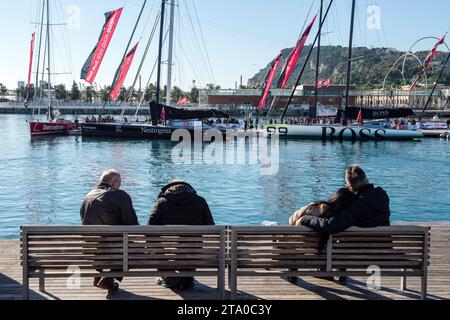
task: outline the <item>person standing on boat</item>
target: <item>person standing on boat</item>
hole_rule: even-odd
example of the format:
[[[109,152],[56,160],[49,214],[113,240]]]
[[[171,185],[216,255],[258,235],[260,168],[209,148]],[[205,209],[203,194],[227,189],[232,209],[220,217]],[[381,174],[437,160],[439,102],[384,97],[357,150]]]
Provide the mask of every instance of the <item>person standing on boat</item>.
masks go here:
[[[346,180],[347,188],[355,194],[355,199],[351,206],[339,212],[333,216],[328,218],[322,218],[314,216],[306,215],[300,219],[299,224],[310,228],[318,232],[326,234],[332,234],[341,232],[353,226],[367,228],[390,225],[390,209],[389,205],[390,201],[389,197],[385,191],[380,187],[375,187],[369,181],[365,173],[361,167],[357,165],[353,165],[346,169]]]
[[[110,169],[103,172],[98,185],[88,193],[81,207],[80,212],[81,220],[83,225],[139,225],[138,220],[132,202],[131,197],[125,191],[120,190],[121,184],[121,175],[116,169]],[[110,291],[110,292],[118,290],[119,284],[112,278],[108,278],[94,277],[94,286]],[[115,278],[120,282],[123,278]],[[96,271],[102,272],[101,269]]]
[[[148,221],[148,225],[214,225],[215,223],[207,202],[203,197],[199,196],[193,187],[189,184],[181,180],[174,180],[173,182],[163,187],[155,203]],[[164,277],[157,279],[157,284],[176,289],[188,289],[194,285],[194,277]]]

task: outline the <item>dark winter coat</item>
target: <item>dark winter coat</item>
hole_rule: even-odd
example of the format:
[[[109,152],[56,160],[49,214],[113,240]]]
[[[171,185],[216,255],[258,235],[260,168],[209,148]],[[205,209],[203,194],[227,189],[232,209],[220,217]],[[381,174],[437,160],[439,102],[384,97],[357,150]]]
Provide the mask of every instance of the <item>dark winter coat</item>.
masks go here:
[[[208,205],[205,199],[197,195],[196,191],[189,185],[185,183],[182,183],[163,188],[161,193],[155,203],[148,221],[148,225],[215,225],[214,221]]]
[[[124,191],[111,188],[108,184],[101,184],[88,193],[81,207],[80,212],[81,220],[83,225],[138,225],[138,220],[130,196]]]
[[[330,234],[341,232],[352,226],[366,228],[390,225],[390,211],[389,204],[390,200],[386,192],[380,187],[375,188],[371,183],[359,191],[356,195],[356,199],[350,207],[339,212],[331,218],[322,218],[310,216],[304,216],[301,221],[303,225],[321,233]]]

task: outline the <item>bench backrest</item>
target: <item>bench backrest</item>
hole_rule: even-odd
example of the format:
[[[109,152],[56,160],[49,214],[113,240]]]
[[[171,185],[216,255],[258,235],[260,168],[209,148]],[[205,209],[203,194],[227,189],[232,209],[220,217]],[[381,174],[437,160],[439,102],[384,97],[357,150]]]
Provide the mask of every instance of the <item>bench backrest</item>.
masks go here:
[[[351,228],[344,232],[330,236],[325,246],[326,250],[320,255],[318,248],[319,238],[316,233],[307,228],[289,227],[231,227],[231,265],[238,269],[273,268],[325,268],[330,271],[334,268],[341,269],[365,269],[374,264],[383,270],[390,269],[406,269],[423,271],[428,263],[428,256],[429,228],[425,227],[405,226],[392,226],[366,229]]]
[[[83,269],[112,269],[126,272],[130,270],[147,269],[191,269],[200,268],[211,269],[224,267],[226,252],[229,252],[229,262],[231,266],[240,269],[288,268],[364,269],[375,264],[384,270],[397,269],[409,269],[423,272],[427,268],[429,255],[429,227],[396,226],[365,229],[351,228],[344,232],[330,236],[322,253],[318,252],[319,236],[308,228],[276,226],[278,227],[240,227],[196,226],[84,226],[58,227],[50,227],[22,227],[22,260],[30,272],[38,270],[58,270],[76,267]]]
[[[231,227],[230,252],[231,250],[231,264],[241,268],[253,268],[251,269],[302,267],[318,268],[326,266],[326,255],[318,253],[318,248],[319,238],[316,232],[310,230],[299,232],[299,228],[293,227]]]
[[[22,227],[22,233],[21,242],[23,263],[27,265],[29,272],[37,270],[57,270],[75,267],[82,269],[112,269],[125,272],[135,269],[194,269],[198,268],[215,269],[223,268],[225,263],[225,227],[211,226],[94,226],[59,227]]]

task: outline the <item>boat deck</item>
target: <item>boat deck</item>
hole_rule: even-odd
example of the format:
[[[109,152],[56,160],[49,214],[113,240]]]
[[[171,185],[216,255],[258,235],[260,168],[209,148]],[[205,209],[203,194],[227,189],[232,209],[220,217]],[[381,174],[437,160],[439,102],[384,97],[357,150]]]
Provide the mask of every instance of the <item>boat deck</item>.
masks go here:
[[[382,278],[382,290],[373,290],[366,287],[366,278],[350,278],[346,284],[309,277],[302,278],[294,285],[279,277],[244,278],[238,278],[238,284],[241,291],[239,295],[239,299],[258,299],[269,300],[273,299],[288,300],[320,300],[363,299],[400,300],[419,299],[420,280],[416,278],[408,278],[408,290],[400,292],[400,278]],[[72,290],[67,288],[66,283],[67,279],[46,279],[46,292],[42,293],[38,291],[37,279],[31,279],[30,284],[30,299],[37,300],[55,299],[74,300],[80,299],[87,300],[102,300],[106,299],[119,300],[137,299],[142,300],[177,299],[201,300],[214,299],[220,299],[216,287],[216,278],[198,278],[195,288],[183,292],[179,292],[156,285],[155,278],[125,278],[121,285],[121,290],[108,296],[104,290],[93,287],[91,279],[83,278],[81,284],[81,289]],[[431,256],[428,283],[428,298],[437,300],[450,299],[450,222],[445,223],[422,223],[417,225],[431,226]],[[18,300],[22,298],[22,270],[20,262],[19,239],[0,240],[0,300]]]

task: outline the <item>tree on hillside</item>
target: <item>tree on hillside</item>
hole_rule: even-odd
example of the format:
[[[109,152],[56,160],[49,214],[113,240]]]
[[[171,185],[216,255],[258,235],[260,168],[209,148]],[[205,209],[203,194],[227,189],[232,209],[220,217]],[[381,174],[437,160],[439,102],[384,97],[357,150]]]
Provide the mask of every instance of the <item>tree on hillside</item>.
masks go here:
[[[78,85],[74,80],[73,82],[70,94],[70,99],[73,101],[77,101],[81,99],[81,93],[79,89]]]

